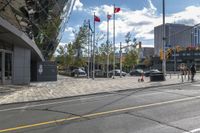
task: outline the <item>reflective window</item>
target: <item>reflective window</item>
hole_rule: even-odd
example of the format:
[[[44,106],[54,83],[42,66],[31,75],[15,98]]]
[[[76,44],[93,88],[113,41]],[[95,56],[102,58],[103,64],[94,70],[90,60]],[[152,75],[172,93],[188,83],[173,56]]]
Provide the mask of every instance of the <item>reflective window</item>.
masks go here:
[[[11,80],[12,78],[12,54],[10,53],[5,53],[5,80]]]

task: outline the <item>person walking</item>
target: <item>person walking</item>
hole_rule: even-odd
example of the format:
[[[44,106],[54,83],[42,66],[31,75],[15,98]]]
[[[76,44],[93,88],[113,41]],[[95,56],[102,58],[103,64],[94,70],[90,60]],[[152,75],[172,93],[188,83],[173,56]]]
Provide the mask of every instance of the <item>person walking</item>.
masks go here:
[[[195,64],[192,64],[191,69],[190,67],[191,75],[191,81],[193,82],[194,81],[194,77],[196,73],[196,68]]]

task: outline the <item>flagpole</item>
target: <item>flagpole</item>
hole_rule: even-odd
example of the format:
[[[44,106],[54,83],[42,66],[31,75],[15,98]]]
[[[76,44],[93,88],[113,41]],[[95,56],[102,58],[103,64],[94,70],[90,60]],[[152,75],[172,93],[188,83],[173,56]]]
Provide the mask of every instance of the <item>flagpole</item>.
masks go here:
[[[109,18],[108,17],[109,13],[107,13],[107,52],[106,50],[107,54],[107,78],[109,78]]]
[[[93,64],[92,65],[93,61],[93,31],[91,31],[90,39],[90,43],[91,51],[90,49],[91,53],[90,58],[91,63],[90,64],[91,66],[90,69],[91,67],[90,72],[91,78],[92,78]]]
[[[90,30],[89,26],[90,24],[90,20],[88,20],[88,71],[87,72],[88,76],[88,80],[90,76],[89,77],[90,69],[90,54],[89,50],[90,44]]]
[[[94,22],[94,29],[93,42],[93,74],[92,72],[93,76],[92,76],[94,81],[95,77],[95,19],[93,20]],[[95,11],[94,13],[94,19],[95,17]]]
[[[93,31],[90,24],[90,18],[88,24],[89,23],[90,38],[89,36],[90,39],[89,41],[90,49],[90,74],[89,72],[90,77],[92,77],[92,73],[93,67],[92,63],[93,61],[92,57],[94,56],[92,56],[93,52],[92,54],[93,47],[92,49],[93,43],[92,39],[93,41],[93,34],[92,36],[93,32]]]
[[[115,3],[114,5],[113,14],[114,12],[113,17],[113,49],[114,53],[113,58],[113,80],[115,76]]]

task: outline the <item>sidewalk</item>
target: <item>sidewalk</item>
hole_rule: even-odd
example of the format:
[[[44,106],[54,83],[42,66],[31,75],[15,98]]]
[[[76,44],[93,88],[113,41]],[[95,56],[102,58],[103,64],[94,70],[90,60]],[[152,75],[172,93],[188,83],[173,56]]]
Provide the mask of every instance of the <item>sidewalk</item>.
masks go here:
[[[0,104],[16,103],[21,102],[34,101],[50,99],[53,99],[65,97],[69,97],[83,95],[93,94],[97,93],[110,92],[122,90],[134,89],[159,86],[170,85],[182,83],[181,77],[179,77],[179,80],[177,75],[173,75],[172,74],[171,79],[169,75],[166,77],[166,81],[160,82],[151,82],[150,83],[149,78],[145,78],[143,83],[139,83],[138,80],[139,77],[125,77],[121,78],[117,77],[114,79],[100,78],[96,78],[95,80],[83,78],[75,78],[60,76],[58,76],[58,81],[54,82],[50,82],[32,83],[28,86],[0,86]],[[195,79],[199,80],[200,75],[197,75]],[[184,82],[188,82],[188,80],[184,78]]]

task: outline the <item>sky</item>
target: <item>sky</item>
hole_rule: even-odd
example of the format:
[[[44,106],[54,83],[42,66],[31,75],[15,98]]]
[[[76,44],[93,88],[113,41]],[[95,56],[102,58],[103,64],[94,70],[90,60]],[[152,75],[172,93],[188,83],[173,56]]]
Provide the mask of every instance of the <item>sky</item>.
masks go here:
[[[107,24],[106,16],[107,12],[113,15],[113,5],[122,8],[120,12],[116,14],[115,28],[116,36],[116,46],[121,42],[125,45],[125,36],[129,31],[133,37],[137,38],[137,40],[142,42],[143,46],[152,47],[154,46],[154,27],[162,24],[162,0],[76,0],[73,10],[67,25],[66,25],[62,39],[59,45],[67,44],[69,42],[74,40],[74,36],[73,31],[75,30],[77,31],[84,21],[89,19],[93,22],[93,16],[94,12],[101,19],[101,23],[96,23],[96,32],[99,33],[106,34]],[[166,0],[166,23],[177,23],[181,24],[192,25],[200,23],[200,0]],[[113,32],[113,21],[111,18],[110,23],[110,40],[112,40],[113,35],[112,30]],[[102,41],[106,42],[106,38]]]

